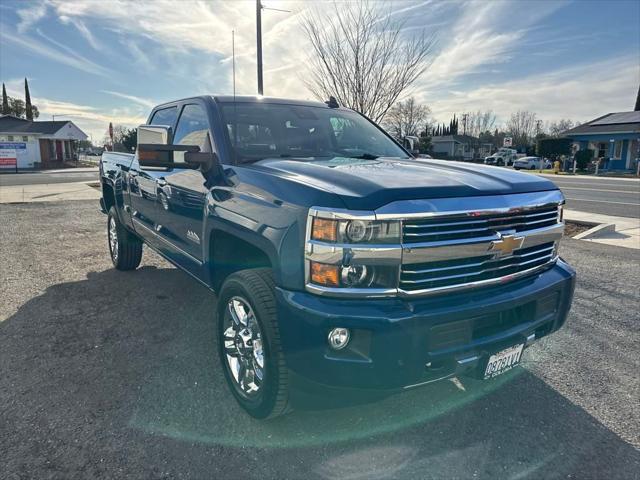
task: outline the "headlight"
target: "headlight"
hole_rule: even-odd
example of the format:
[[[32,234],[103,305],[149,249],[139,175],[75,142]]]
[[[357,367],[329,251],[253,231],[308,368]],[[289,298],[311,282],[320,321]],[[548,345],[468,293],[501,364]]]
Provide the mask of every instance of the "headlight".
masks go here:
[[[310,276],[310,283],[323,287],[338,288],[364,288],[385,289],[396,288],[398,275],[398,267],[394,266],[370,265],[363,265],[355,264],[351,265],[337,264],[328,264],[312,261],[309,262]]]
[[[313,217],[311,239],[324,242],[344,244],[351,244],[364,243],[379,244],[400,243],[400,222],[394,221],[358,220],[360,219],[346,220],[330,219]]]
[[[375,220],[374,212],[334,212],[318,211],[311,209],[309,218],[305,253],[307,289],[321,294],[336,295],[359,295],[374,296],[391,295],[397,292],[401,254],[401,221]]]

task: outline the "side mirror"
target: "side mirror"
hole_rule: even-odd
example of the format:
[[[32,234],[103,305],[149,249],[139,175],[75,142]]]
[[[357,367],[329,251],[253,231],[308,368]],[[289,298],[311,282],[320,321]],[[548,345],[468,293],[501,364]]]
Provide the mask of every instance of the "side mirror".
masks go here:
[[[214,167],[218,162],[217,154],[209,152],[200,152],[200,147],[195,145],[171,145],[171,128],[167,126],[141,125],[138,129],[138,139],[137,152],[139,164],[143,168],[150,168],[171,169],[175,168],[194,169],[200,168],[205,172]],[[175,155],[176,151],[180,154]]]
[[[158,144],[167,145],[173,142],[172,141],[171,126],[153,125],[140,125],[137,130],[137,144]]]

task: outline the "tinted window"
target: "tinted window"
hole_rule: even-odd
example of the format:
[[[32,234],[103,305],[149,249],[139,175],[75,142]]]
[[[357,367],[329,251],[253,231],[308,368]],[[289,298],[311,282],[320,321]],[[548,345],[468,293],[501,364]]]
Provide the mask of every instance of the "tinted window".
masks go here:
[[[407,158],[407,154],[373,124],[355,112],[310,106],[257,103],[243,103],[241,104],[223,104],[222,111],[230,143],[239,162],[249,162],[271,157],[294,158],[326,158],[343,157],[358,158],[363,156],[379,156]]]
[[[175,120],[177,116],[177,108],[176,106],[156,111],[153,116],[150,123],[152,125],[161,125],[173,127]]]
[[[207,147],[209,143],[208,138],[208,133],[209,127],[206,113],[201,106],[193,104],[184,105],[174,136],[173,143],[177,145],[199,145],[202,151],[207,151]]]

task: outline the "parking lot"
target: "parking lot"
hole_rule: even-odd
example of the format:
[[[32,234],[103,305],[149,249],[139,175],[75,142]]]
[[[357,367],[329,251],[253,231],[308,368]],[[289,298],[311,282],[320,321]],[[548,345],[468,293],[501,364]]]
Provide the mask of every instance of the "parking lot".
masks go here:
[[[216,357],[214,295],[147,249],[139,271],[122,273],[112,269],[107,253],[105,221],[94,202],[60,202],[0,205],[0,366],[0,476],[4,478],[91,478],[97,476],[143,478],[265,478],[348,479],[397,478],[486,478],[524,479],[557,478],[631,479],[640,477],[639,342],[640,267],[636,250],[566,239],[560,252],[578,271],[578,281],[573,310],[564,329],[532,346],[524,355],[524,366],[491,382],[445,381],[370,404],[301,410],[275,421],[257,422],[242,412],[227,389]]]

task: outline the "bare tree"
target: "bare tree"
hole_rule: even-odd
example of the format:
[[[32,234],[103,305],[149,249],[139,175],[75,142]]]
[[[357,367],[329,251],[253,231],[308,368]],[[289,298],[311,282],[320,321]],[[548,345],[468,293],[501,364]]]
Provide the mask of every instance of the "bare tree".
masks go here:
[[[414,97],[410,97],[406,101],[396,103],[389,109],[387,114],[384,119],[383,124],[388,133],[401,142],[408,136],[419,136],[421,130],[425,129],[425,126],[429,124],[429,116],[431,111],[428,106],[417,103]]]
[[[528,111],[519,111],[512,114],[506,125],[507,132],[513,139],[513,146],[519,146],[530,145],[536,129],[536,114]]]
[[[431,64],[434,38],[423,31],[416,35],[409,37],[403,32],[404,20],[396,20],[391,10],[385,11],[368,1],[341,3],[334,2],[332,12],[324,13],[317,8],[309,11],[302,21],[302,26],[310,41],[313,49],[309,66],[310,74],[305,79],[308,88],[318,99],[325,100],[333,96],[342,104],[360,112],[379,123],[391,107]]]
[[[556,122],[551,122],[548,127],[549,134],[553,137],[559,137],[566,131],[579,125],[577,123],[569,119],[561,119]]]
[[[481,134],[488,132],[492,132],[496,123],[496,114],[491,110],[486,111],[470,112],[463,115],[462,118],[463,125],[462,132],[469,136],[480,137]]]

